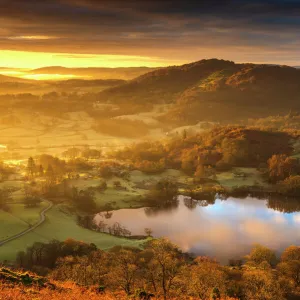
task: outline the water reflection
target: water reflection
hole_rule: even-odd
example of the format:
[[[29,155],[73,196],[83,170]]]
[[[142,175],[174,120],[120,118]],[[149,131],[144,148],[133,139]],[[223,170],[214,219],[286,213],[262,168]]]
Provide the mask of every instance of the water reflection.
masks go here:
[[[149,217],[158,216],[156,215],[168,213],[173,213],[178,209],[179,203],[179,198],[176,198],[175,200],[169,201],[158,207],[150,207],[144,208],[145,214]]]
[[[268,207],[280,212],[287,213],[299,212],[300,210],[300,200],[296,198],[279,198],[273,197],[268,199],[267,206]]]
[[[300,233],[299,229],[300,223],[299,202],[280,199],[261,200],[247,196],[245,199],[229,198],[225,201],[220,199],[209,201],[197,201],[180,195],[177,204],[163,209],[124,209],[115,211],[110,219],[104,219],[108,225],[118,222],[132,232],[133,236],[144,234],[144,228],[151,228],[155,237],[167,236],[185,251],[213,256],[223,263],[227,263],[229,259],[244,257],[255,243],[260,243],[276,250],[281,250],[289,244],[300,244]],[[99,214],[94,219],[98,222],[103,221],[104,217]]]

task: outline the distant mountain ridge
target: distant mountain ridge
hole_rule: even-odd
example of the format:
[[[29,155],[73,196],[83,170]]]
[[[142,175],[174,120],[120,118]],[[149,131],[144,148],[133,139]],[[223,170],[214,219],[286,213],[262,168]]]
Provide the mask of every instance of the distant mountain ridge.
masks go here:
[[[0,93],[3,94],[26,93],[45,93],[54,91],[59,92],[88,92],[99,91],[111,87],[120,85],[126,82],[125,80],[117,79],[91,79],[87,80],[83,79],[52,80],[34,80],[8,76],[0,74]]]
[[[49,67],[44,67],[28,71],[29,74],[53,74],[68,75],[72,75],[84,77],[94,79],[113,79],[130,80],[139,76],[157,69],[158,68],[138,67],[127,67],[109,68],[99,67],[77,68],[70,68],[59,66],[51,66]]]
[[[163,68],[142,75],[120,86],[114,87],[99,93],[101,99],[114,103],[121,103],[132,102],[140,105],[149,104],[174,103],[174,110],[166,117],[177,122],[188,123],[204,120],[216,120],[232,118],[245,118],[273,113],[286,112],[292,109],[300,109],[300,70],[292,67],[275,65],[239,64],[229,61],[214,59],[209,59],[179,66]]]

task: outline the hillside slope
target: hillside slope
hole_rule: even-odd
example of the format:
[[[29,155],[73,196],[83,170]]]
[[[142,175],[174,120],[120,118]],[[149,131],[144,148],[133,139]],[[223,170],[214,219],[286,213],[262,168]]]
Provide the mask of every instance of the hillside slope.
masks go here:
[[[164,118],[171,122],[187,124],[204,120],[221,121],[266,115],[272,113],[283,113],[288,111],[300,109],[300,70],[292,67],[271,65],[239,64],[229,61],[210,59],[180,66],[164,68],[150,72],[119,86],[104,91],[99,94],[101,99],[118,104],[130,103],[141,104],[153,104],[172,103],[176,105]]]

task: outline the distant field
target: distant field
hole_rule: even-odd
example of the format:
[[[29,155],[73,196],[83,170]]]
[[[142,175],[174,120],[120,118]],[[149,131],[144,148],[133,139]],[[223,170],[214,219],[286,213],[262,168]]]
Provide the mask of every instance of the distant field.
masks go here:
[[[0,182],[0,189],[5,188],[22,188],[24,183],[21,181],[2,181],[4,182]]]
[[[189,180],[189,176],[186,175],[182,172],[178,170],[173,169],[169,169],[159,174],[146,174],[140,171],[136,170],[130,173],[130,181],[134,182],[134,183],[138,182],[147,181],[157,181],[164,178],[168,178],[173,179],[180,182],[184,182],[188,180]]]
[[[0,256],[1,260],[14,260],[18,251],[24,250],[36,242],[48,242],[54,239],[60,240],[62,241],[71,238],[88,243],[94,243],[101,249],[108,249],[116,245],[133,246],[138,247],[144,242],[142,241],[132,240],[115,237],[107,234],[99,233],[81,227],[76,224],[75,217],[66,213],[58,206],[51,209],[47,214],[46,222],[35,230],[18,239],[0,247]]]
[[[217,174],[216,179],[220,184],[221,185],[225,187],[231,188],[235,186],[244,186],[246,185],[251,186],[255,184],[255,183],[261,185],[266,186],[267,184],[263,179],[259,171],[258,171],[254,168],[234,168],[234,169],[228,172],[224,172]],[[246,175],[245,177],[237,176],[236,174],[238,173],[245,173]]]

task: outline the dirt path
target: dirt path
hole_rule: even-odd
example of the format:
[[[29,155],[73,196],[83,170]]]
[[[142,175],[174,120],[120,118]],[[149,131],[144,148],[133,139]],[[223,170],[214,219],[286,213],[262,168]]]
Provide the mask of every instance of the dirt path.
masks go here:
[[[46,217],[45,213],[50,210],[53,206],[53,203],[45,199],[43,200],[49,204],[49,205],[40,212],[40,220],[35,224],[29,228],[19,233],[4,240],[0,241],[0,246],[2,246],[7,243],[14,240],[19,238],[30,232],[34,230],[42,224],[43,224],[46,219]]]

